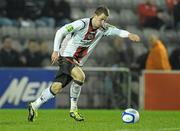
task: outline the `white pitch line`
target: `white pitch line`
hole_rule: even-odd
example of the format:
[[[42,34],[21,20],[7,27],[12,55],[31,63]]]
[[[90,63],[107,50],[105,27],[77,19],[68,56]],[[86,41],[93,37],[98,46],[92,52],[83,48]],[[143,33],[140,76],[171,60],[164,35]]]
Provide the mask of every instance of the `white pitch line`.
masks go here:
[[[159,129],[159,131],[180,131],[180,128],[165,128],[163,129]]]

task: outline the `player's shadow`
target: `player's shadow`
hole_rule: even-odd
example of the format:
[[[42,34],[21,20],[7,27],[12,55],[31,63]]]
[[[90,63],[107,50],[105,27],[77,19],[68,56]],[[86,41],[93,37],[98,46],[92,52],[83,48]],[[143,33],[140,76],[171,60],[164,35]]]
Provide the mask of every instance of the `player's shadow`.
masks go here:
[[[29,122],[22,122],[8,121],[9,122],[5,121],[1,121],[0,124],[0,126],[4,126],[8,125],[6,126],[11,125],[23,125],[21,124],[26,125],[31,125],[31,123]],[[33,123],[33,125],[38,125],[38,123]]]
[[[17,122],[9,121],[8,122],[4,121],[5,122],[1,121],[0,124],[1,125],[17,125]]]

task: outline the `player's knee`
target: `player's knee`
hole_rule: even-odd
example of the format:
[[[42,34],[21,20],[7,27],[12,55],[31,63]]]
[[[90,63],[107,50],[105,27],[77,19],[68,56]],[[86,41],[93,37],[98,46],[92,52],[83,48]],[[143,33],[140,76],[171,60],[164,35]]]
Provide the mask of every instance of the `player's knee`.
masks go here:
[[[56,94],[60,93],[62,88],[62,84],[59,82],[54,82],[51,87],[51,92],[56,95]]]
[[[77,76],[74,80],[74,82],[78,84],[79,85],[83,85],[83,84],[85,80],[85,74],[84,73],[82,74]]]

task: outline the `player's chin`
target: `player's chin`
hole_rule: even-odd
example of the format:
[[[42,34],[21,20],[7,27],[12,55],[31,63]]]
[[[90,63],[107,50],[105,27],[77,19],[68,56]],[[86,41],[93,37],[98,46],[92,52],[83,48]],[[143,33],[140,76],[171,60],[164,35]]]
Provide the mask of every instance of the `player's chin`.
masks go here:
[[[105,26],[101,25],[97,28],[105,28],[103,27]]]
[[[102,28],[103,26],[104,25],[100,24],[99,23],[98,28]]]

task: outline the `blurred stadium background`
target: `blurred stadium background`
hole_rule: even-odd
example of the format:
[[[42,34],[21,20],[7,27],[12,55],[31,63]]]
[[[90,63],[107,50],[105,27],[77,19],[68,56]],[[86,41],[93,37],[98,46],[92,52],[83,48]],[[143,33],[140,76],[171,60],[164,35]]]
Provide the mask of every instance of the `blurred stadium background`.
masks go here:
[[[133,33],[137,33],[141,38],[141,43],[133,43],[126,39],[123,40],[115,37],[111,38],[104,38],[100,43],[85,65],[86,79],[82,92],[79,103],[80,108],[124,109],[128,107],[132,107],[138,109],[167,109],[180,110],[180,104],[176,102],[180,100],[180,90],[178,82],[179,80],[180,58],[180,23],[179,19],[175,19],[174,7],[178,0],[146,0],[152,2],[157,12],[155,17],[162,22],[153,24],[143,25],[140,18],[140,5],[147,2],[144,0],[66,0],[61,3],[54,6],[55,12],[50,14],[50,5],[48,0],[1,0],[0,9],[0,67],[0,108],[26,108],[26,102],[35,100],[44,87],[45,89],[52,82],[56,67],[52,67],[50,63],[50,56],[52,51],[55,32],[64,24],[80,18],[89,17],[93,15],[95,9],[100,5],[106,5],[110,10],[110,17],[108,22],[122,29],[125,29]],[[150,49],[149,37],[152,33],[159,37],[167,49],[173,71],[148,71],[143,72],[148,54]],[[58,95],[54,101],[45,104],[44,108],[69,108],[69,87],[66,87],[62,94]],[[15,51],[8,55],[4,52],[5,48]],[[3,41],[8,37],[11,41]],[[173,51],[178,52],[175,57]],[[11,45],[5,47],[8,42]],[[59,0],[49,0],[56,2]],[[155,75],[156,80],[152,75]],[[59,16],[56,14],[62,14]]]

